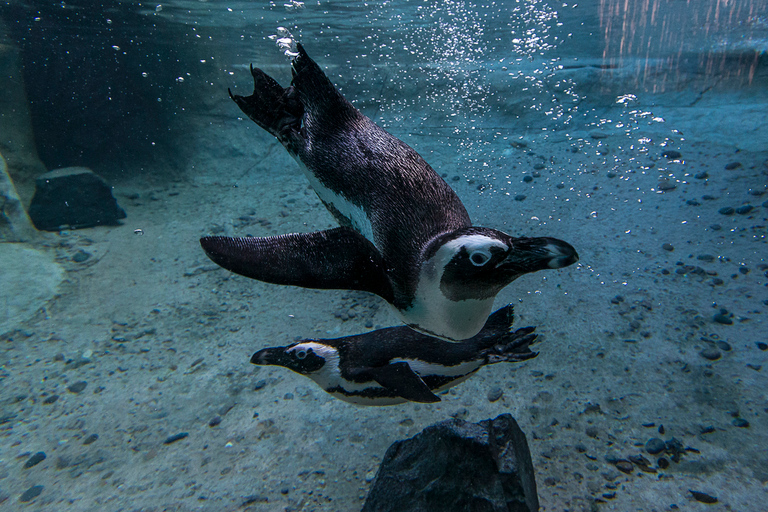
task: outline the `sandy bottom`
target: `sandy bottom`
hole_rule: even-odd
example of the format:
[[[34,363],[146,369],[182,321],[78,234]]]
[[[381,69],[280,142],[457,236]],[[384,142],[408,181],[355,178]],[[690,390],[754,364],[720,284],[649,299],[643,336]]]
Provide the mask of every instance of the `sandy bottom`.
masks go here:
[[[9,510],[136,511],[358,511],[385,450],[393,441],[412,436],[428,425],[455,416],[476,422],[508,411],[517,419],[530,441],[543,511],[761,510],[768,497],[768,400],[766,396],[766,317],[766,178],[768,153],[738,149],[728,141],[739,127],[731,126],[723,137],[704,128],[705,111],[666,112],[666,124],[644,119],[629,129],[616,126],[631,115],[619,110],[609,125],[588,124],[566,136],[542,132],[497,137],[483,149],[484,167],[438,139],[402,125],[390,129],[416,147],[459,193],[475,223],[520,235],[557,236],[575,245],[582,261],[570,268],[524,276],[499,294],[497,307],[514,302],[520,325],[538,326],[540,356],[524,363],[489,366],[434,404],[365,408],[334,400],[307,379],[281,368],[257,368],[247,362],[254,351],[305,337],[337,337],[398,323],[380,299],[363,293],[309,290],[269,285],[232,275],[207,260],[197,241],[205,234],[264,235],[325,229],[335,224],[281,147],[245,120],[211,127],[194,143],[200,155],[184,177],[127,178],[114,183],[116,196],[129,215],[122,226],[54,233],[40,249],[57,260],[66,273],[54,299],[36,304],[37,314],[7,330],[0,344],[0,503]],[[651,438],[678,439],[685,451],[664,470],[643,446]],[[644,454],[653,471],[620,472],[612,461]],[[711,506],[694,500],[690,489],[718,497]],[[27,259],[21,273],[35,275],[44,268]],[[726,215],[719,210],[747,205],[755,209]],[[45,452],[43,462],[24,467],[37,452]],[[3,273],[18,260],[10,255],[2,260]],[[182,432],[189,435],[168,445],[163,442]],[[501,400],[487,400],[500,387]],[[714,322],[719,313],[732,324]]]

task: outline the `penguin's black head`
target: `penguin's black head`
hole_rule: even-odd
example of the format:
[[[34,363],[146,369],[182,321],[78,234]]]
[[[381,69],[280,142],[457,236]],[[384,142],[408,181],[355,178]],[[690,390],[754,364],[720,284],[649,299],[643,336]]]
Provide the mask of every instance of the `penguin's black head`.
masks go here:
[[[263,349],[255,353],[251,359],[251,364],[262,365],[272,365],[285,367],[295,372],[305,375],[310,375],[320,370],[326,363],[327,352],[330,351],[336,352],[332,348],[316,343],[309,341],[301,341],[285,347],[276,347]]]
[[[441,266],[440,287],[442,294],[454,301],[470,299],[488,299],[493,297],[504,287],[523,274],[545,269],[555,269],[565,267],[578,261],[578,255],[571,245],[558,239],[546,237],[534,238],[514,238],[502,232],[488,228],[473,227],[451,234],[450,239],[444,241],[435,252],[435,261],[438,272]]]

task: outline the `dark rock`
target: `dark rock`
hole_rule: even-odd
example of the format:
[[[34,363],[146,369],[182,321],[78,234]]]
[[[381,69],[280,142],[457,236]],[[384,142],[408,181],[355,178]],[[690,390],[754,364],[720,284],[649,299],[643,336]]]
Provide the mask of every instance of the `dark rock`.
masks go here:
[[[670,191],[675,189],[677,185],[669,180],[665,180],[660,182],[659,183],[657,187],[657,188],[662,191]]]
[[[20,496],[19,501],[24,503],[28,502],[32,500],[41,494],[44,486],[38,485],[32,487],[28,489]]]
[[[46,456],[44,452],[37,452],[28,459],[25,463],[23,467],[26,469],[30,468],[36,465],[45,460]]]
[[[694,175],[695,180],[696,179],[707,179],[709,176],[707,172],[701,172]]]
[[[73,229],[91,227],[99,225],[117,225],[119,220],[126,217],[125,211],[119,206],[112,194],[112,189],[103,179],[85,167],[71,167],[55,170],[39,176],[36,180],[36,189],[29,208],[29,215],[36,227],[41,230],[55,231],[66,225]]]
[[[529,175],[525,175],[523,179],[524,182],[528,183],[533,181],[533,177]]]
[[[501,388],[497,387],[498,388],[494,388],[489,391],[487,397],[489,402],[495,402],[499,400],[503,395],[503,391]]]
[[[618,459],[615,463],[616,468],[622,472],[627,474],[631,473],[634,469],[634,465],[630,461],[622,459]]]
[[[84,440],[83,445],[89,445],[96,441],[100,437],[95,433],[90,435]]]
[[[667,150],[662,153],[662,157],[663,156],[668,159],[679,159],[682,155],[681,153],[675,150]]]
[[[723,207],[718,210],[719,213],[723,215],[732,215],[735,213],[735,209],[731,207]]]
[[[705,493],[696,491],[690,490],[691,494],[692,494],[693,498],[700,502],[710,504],[717,503],[718,499],[715,497]]]
[[[52,395],[47,397],[43,400],[43,404],[52,404],[56,402],[59,398],[59,396],[54,394],[55,395]]]
[[[167,437],[163,443],[163,444],[168,445],[185,438],[189,435],[187,432],[183,432]]]
[[[72,393],[73,393],[77,394],[83,391],[87,386],[87,382],[85,381],[80,381],[71,385],[66,389]]]
[[[519,202],[525,200],[527,196],[523,194],[519,194],[514,196],[514,200]]]
[[[740,418],[735,418],[732,422],[732,423],[735,427],[742,428],[748,428],[750,425],[748,421],[743,418],[738,417]]]
[[[647,441],[645,447],[646,451],[650,454],[654,455],[660,453],[665,450],[665,445],[664,441],[658,438],[652,438]]]
[[[720,359],[721,355],[720,351],[713,347],[709,347],[702,350],[699,354],[704,358],[713,361]]]
[[[215,416],[208,422],[209,427],[214,427],[220,424],[222,420],[221,416],[217,416],[219,415]]]
[[[670,464],[669,462],[666,458],[662,457],[658,459],[657,464],[659,468],[664,469],[668,468]]]
[[[732,350],[732,348],[729,343],[726,342],[722,340],[718,340],[716,343],[717,347],[721,350],[727,352]]]
[[[751,205],[743,205],[736,208],[735,211],[737,214],[744,215],[749,213],[755,208]]]
[[[664,243],[662,246],[662,249],[669,252],[674,251],[674,247],[672,244],[668,243]]]
[[[763,342],[756,342],[756,346],[762,351],[764,351],[768,350],[768,344],[767,344]]]
[[[445,421],[429,427],[411,439],[396,442],[387,450],[362,510],[366,512],[397,512],[466,511],[533,512],[539,509],[534,472],[526,437],[510,414],[504,414],[492,420],[470,423],[457,419]]]
[[[90,258],[91,254],[84,251],[80,250],[78,252],[73,255],[71,259],[75,262],[77,263],[81,263],[86,261]]]
[[[732,319],[728,313],[719,312],[713,316],[713,321],[717,323],[725,325],[729,325],[733,324],[733,320]]]
[[[725,167],[726,170],[734,170],[739,168],[743,166],[742,165],[740,162],[731,162],[725,165]]]

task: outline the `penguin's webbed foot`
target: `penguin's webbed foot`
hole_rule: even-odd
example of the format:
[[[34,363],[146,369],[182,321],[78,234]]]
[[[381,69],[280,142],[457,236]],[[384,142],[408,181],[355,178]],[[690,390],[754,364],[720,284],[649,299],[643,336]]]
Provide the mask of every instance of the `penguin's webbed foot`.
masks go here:
[[[530,326],[518,329],[504,336],[502,340],[486,350],[487,364],[492,364],[500,362],[518,362],[527,360],[535,357],[539,354],[530,350],[530,345],[536,341],[538,334],[534,333],[535,327]]]

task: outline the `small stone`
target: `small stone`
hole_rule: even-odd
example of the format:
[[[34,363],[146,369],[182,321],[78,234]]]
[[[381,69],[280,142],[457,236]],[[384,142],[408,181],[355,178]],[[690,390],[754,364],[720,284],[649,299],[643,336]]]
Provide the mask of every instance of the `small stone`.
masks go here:
[[[84,440],[83,445],[89,445],[95,442],[99,438],[98,434],[95,433],[90,435]]]
[[[525,175],[523,179],[524,182],[529,183],[533,181],[533,177],[529,175]]]
[[[709,176],[707,172],[701,172],[694,175],[695,180],[696,179],[707,179]]]
[[[610,135],[609,134],[603,131],[599,130],[594,130],[589,133],[589,134],[591,138],[598,140],[606,138]]]
[[[44,486],[38,485],[32,487],[28,489],[20,496],[19,501],[24,503],[28,502],[32,500],[41,494]]]
[[[743,205],[735,209],[735,212],[740,215],[744,215],[749,213],[755,208],[751,205]]]
[[[762,351],[764,351],[768,350],[768,344],[767,344],[763,342],[756,342],[756,346]]]
[[[593,426],[588,426],[585,430],[586,435],[591,438],[597,438],[598,436],[598,431],[597,427]]]
[[[687,206],[688,205],[695,206],[699,206],[702,204],[697,201],[698,200],[692,199],[690,199],[686,201]]]
[[[717,347],[721,350],[727,352],[732,350],[732,348],[728,342],[722,340],[718,340],[716,343]]]
[[[720,359],[721,355],[720,351],[715,348],[710,347],[702,350],[699,354],[704,358],[713,361]]]
[[[55,394],[45,398],[43,401],[44,404],[52,404],[56,402],[59,398],[59,396]]]
[[[711,262],[715,260],[715,256],[708,254],[702,254],[697,256],[697,259],[701,261]]]
[[[658,438],[650,438],[646,443],[645,448],[648,453],[654,455],[660,453],[665,450],[665,445],[664,441]]]
[[[365,481],[368,483],[372,482],[375,478],[376,474],[374,470],[370,470],[372,471],[367,472],[365,476]]]
[[[718,210],[719,213],[723,215],[732,215],[735,213],[735,209],[731,207],[723,207]]]
[[[667,150],[662,153],[662,157],[663,156],[668,159],[677,159],[681,158],[682,154],[679,152],[675,150]]]
[[[185,438],[189,435],[187,432],[183,432],[170,436],[163,441],[163,444],[168,445]]]
[[[664,469],[668,468],[670,464],[669,462],[666,458],[662,457],[657,460],[657,464],[659,468]]]
[[[262,380],[257,381],[254,386],[254,391],[260,390],[261,389],[265,387],[267,383],[266,380],[262,379]]]
[[[715,314],[713,317],[713,321],[717,323],[725,325],[729,325],[733,324],[733,321],[727,313],[723,313],[722,312]]]
[[[495,402],[499,400],[503,395],[503,391],[501,388],[497,387],[492,389],[488,392],[487,398],[489,402]]]
[[[671,252],[674,251],[674,247],[672,244],[668,243],[664,243],[662,246],[662,248],[663,250]]]
[[[285,400],[290,400],[294,399],[294,394],[290,392],[286,392],[283,398]]]
[[[545,167],[546,166],[542,163],[538,163],[534,164],[533,168],[537,170],[543,170]]]
[[[615,178],[617,175],[618,174],[612,171],[609,171],[606,176],[609,178]]]
[[[219,415],[215,416],[208,422],[209,427],[214,427],[220,424],[222,420],[222,419]]]
[[[728,170],[734,170],[739,168],[743,166],[742,165],[739,161],[735,161],[729,163],[725,165],[725,169]]]
[[[620,459],[615,462],[616,468],[624,473],[629,474],[634,470],[634,466],[629,460]]]
[[[718,499],[715,497],[705,493],[697,491],[690,490],[691,493],[694,499],[700,502],[710,504],[717,503]]]
[[[677,185],[671,181],[665,180],[666,181],[662,181],[658,184],[657,188],[662,191],[670,191],[675,189]]]
[[[91,255],[84,251],[80,250],[72,256],[72,261],[79,263],[85,262],[85,261],[89,259]]]
[[[46,456],[44,452],[38,452],[33,455],[25,462],[24,467],[26,469],[30,468],[36,465],[45,460]]]
[[[710,230],[711,229],[714,231],[720,231],[722,228],[723,227],[719,224],[714,224],[710,226]]]
[[[514,200],[519,202],[525,200],[527,196],[523,194],[519,194],[514,196]]]
[[[78,394],[82,392],[87,386],[87,382],[85,381],[80,381],[71,385],[67,388],[71,393]]]
[[[743,418],[735,418],[732,422],[732,423],[735,427],[742,428],[748,428],[750,425],[748,421]]]

